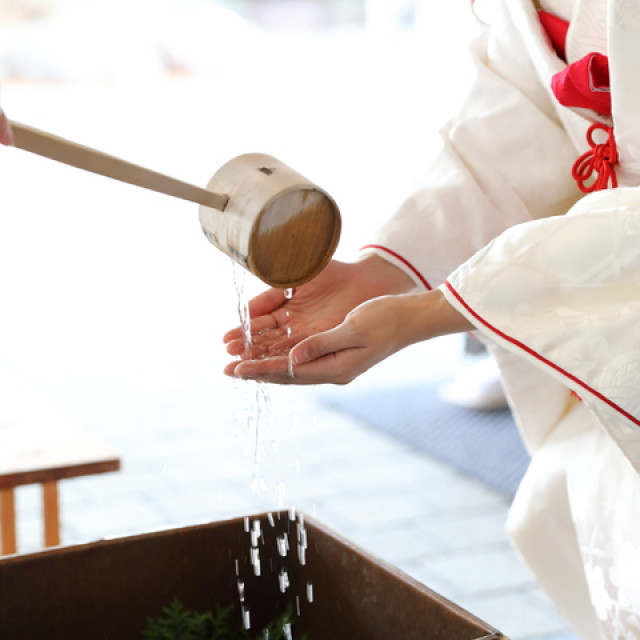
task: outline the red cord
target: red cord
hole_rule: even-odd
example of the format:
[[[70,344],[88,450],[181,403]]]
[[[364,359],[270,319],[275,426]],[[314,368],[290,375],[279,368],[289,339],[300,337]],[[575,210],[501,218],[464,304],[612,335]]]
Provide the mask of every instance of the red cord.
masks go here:
[[[610,186],[614,188],[618,186],[614,165],[618,162],[618,153],[612,128],[598,122],[591,125],[587,131],[586,138],[591,148],[577,159],[572,168],[572,176],[577,183],[580,190],[585,193],[606,189]],[[604,130],[607,134],[607,142],[600,144],[594,143],[593,136],[596,129]],[[595,172],[596,176],[590,185],[585,184],[593,178]]]

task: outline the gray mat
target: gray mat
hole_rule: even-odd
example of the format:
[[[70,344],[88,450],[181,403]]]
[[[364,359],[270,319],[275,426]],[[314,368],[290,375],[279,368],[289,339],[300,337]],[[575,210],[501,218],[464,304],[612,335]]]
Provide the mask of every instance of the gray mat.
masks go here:
[[[410,446],[451,465],[459,471],[485,484],[508,498],[512,498],[529,462],[529,457],[523,445],[509,410],[488,411],[467,409],[448,404],[439,398],[436,387],[403,387],[351,393],[346,387],[335,392],[321,393],[319,400],[325,405],[359,420],[368,426],[382,431]]]

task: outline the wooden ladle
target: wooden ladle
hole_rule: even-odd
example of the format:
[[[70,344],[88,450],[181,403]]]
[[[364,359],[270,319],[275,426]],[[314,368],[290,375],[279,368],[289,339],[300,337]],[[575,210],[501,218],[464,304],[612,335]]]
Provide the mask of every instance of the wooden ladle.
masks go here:
[[[244,154],[229,161],[216,172],[205,189],[159,173],[32,127],[12,121],[15,146],[38,155],[123,182],[200,204],[199,216],[202,229],[210,242],[269,285],[280,288],[296,287],[317,275],[331,259],[339,240],[341,224],[339,209],[333,199],[323,190],[275,158],[264,154]]]

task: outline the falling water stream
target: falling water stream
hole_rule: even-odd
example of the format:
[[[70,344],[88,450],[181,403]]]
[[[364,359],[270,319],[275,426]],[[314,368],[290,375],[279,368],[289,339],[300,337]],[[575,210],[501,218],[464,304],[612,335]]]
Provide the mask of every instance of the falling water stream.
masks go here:
[[[280,558],[281,565],[277,575],[279,591],[284,594],[292,587],[287,563],[297,562],[301,565],[306,564],[307,536],[303,514],[297,513],[294,506],[285,507],[286,483],[279,478],[276,482],[276,514],[268,513],[267,522],[269,527],[275,528],[277,519],[286,518],[291,528],[295,526],[295,539],[290,528],[291,534],[284,533],[277,536],[273,552],[265,547],[265,538],[260,520],[245,517],[244,530],[248,537],[250,563],[254,576],[266,579],[263,575],[263,562],[270,562],[269,554]],[[254,491],[267,490],[267,484],[262,474],[260,463],[260,443],[264,428],[268,427],[271,433],[271,451],[276,457],[277,468],[280,472],[274,421],[270,405],[270,397],[263,383],[254,381],[242,381],[238,384],[251,386],[249,407],[242,418],[252,442],[251,449],[251,486]],[[246,271],[233,262],[233,280],[237,295],[237,308],[242,330],[245,356],[249,355],[252,345],[251,323],[247,298],[245,294],[245,283]],[[243,625],[248,630],[251,626],[250,607],[246,597],[244,580],[240,576],[239,563],[236,559],[236,580]],[[307,581],[304,597],[308,603],[313,602],[313,585]],[[286,640],[294,640],[291,624],[285,623],[282,630]],[[296,614],[300,615],[300,595],[295,596]],[[284,291],[285,299],[290,300],[294,294],[293,288]],[[289,359],[288,373],[292,378],[294,373],[292,364]],[[286,323],[285,328],[287,337],[291,337],[291,327]],[[296,469],[299,470],[299,462],[296,458]],[[291,553],[293,544],[295,552]]]

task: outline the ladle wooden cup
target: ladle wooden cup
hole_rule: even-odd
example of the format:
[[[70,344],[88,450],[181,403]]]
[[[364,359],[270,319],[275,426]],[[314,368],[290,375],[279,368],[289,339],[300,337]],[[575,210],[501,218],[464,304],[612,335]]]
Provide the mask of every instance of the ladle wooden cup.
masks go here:
[[[333,199],[323,190],[275,158],[262,154],[245,154],[232,159],[216,172],[205,189],[181,181],[34,128],[11,121],[16,147],[63,163],[127,183],[200,204],[200,223],[207,238],[218,248],[269,285],[280,288],[296,287],[316,276],[331,259],[339,240],[341,224],[339,209]]]

